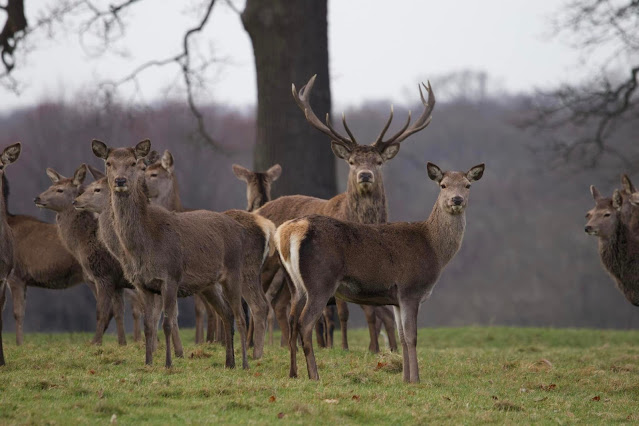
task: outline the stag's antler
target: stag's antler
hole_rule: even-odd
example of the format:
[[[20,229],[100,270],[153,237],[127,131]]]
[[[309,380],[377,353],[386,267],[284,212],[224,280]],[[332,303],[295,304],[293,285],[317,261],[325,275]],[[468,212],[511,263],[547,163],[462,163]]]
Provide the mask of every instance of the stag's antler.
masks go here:
[[[411,112],[409,111],[407,120],[403,127],[394,135],[384,142],[383,137],[388,129],[393,118],[393,108],[391,105],[391,112],[388,120],[377,139],[372,145],[381,152],[388,146],[395,143],[400,143],[411,135],[423,129],[429,125],[432,118],[432,114],[435,104],[435,97],[429,81],[427,87],[423,82],[419,88],[421,100],[425,108],[421,116],[409,127],[411,119]],[[425,88],[428,94],[428,101],[424,98],[421,86]]]
[[[312,126],[329,136],[335,141],[349,148],[353,148],[357,143],[352,133],[346,124],[345,115],[342,115],[342,121],[345,129],[349,136],[348,138],[340,134],[332,127],[328,112],[326,115],[326,124],[322,123],[320,119],[316,115],[312,109],[309,102],[310,95],[317,75],[313,75],[310,79],[307,84],[302,87],[298,93],[294,84],[292,84],[292,94],[297,104],[304,113],[307,120]]]

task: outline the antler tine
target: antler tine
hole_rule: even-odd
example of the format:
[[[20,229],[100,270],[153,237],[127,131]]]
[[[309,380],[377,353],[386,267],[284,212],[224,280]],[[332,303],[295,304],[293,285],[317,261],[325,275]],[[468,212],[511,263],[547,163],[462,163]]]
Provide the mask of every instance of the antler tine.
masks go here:
[[[390,114],[389,118],[387,121],[384,127],[378,137],[372,145],[372,146],[376,146],[383,142],[382,141],[382,140],[392,121],[394,113],[394,108],[392,104],[391,103]]]
[[[301,88],[299,92],[297,92],[294,84],[292,84],[292,93],[298,106],[304,112],[306,120],[314,127],[327,135],[336,141],[348,146],[354,146],[356,143],[347,127],[347,131],[352,139],[347,138],[341,135],[330,126],[330,121],[327,119],[328,126],[322,123],[322,122],[315,114],[310,105],[309,98],[317,75],[313,75],[309,80],[308,83]]]
[[[346,122],[345,113],[342,113],[342,119],[343,125],[345,129],[351,140],[352,141],[356,144],[357,143],[355,138],[353,134],[349,128]]]
[[[404,127],[398,132],[386,141],[381,141],[377,142],[373,145],[383,148],[394,143],[400,143],[411,135],[422,130],[429,125],[432,119],[432,114],[435,104],[435,97],[430,83],[429,81],[427,86],[423,83],[418,86],[422,103],[424,106],[424,111],[416,121],[409,127],[408,126],[410,122],[410,110],[409,113],[409,117]],[[428,99],[425,99],[422,90],[422,86],[425,88],[428,94]]]

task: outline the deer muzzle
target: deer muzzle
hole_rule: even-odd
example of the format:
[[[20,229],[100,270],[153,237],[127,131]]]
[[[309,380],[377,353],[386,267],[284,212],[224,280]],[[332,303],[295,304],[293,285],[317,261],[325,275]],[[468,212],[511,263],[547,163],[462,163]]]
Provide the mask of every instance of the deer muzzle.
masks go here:
[[[114,190],[117,192],[124,192],[128,191],[127,180],[126,178],[119,177],[114,179]]]

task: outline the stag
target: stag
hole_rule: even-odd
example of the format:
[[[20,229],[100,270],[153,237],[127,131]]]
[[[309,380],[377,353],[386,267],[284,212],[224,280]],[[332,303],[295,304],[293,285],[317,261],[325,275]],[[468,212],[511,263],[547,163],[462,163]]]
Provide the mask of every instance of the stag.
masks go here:
[[[428,219],[424,222],[381,224],[373,225],[356,223],[318,215],[287,221],[277,229],[275,238],[280,258],[294,286],[289,326],[291,331],[289,343],[291,357],[290,376],[297,377],[296,351],[298,331],[301,336],[310,380],[319,380],[312,344],[312,329],[329,299],[334,295],[340,299],[356,303],[378,305],[393,305],[403,353],[403,377],[406,382],[419,383],[418,361],[416,352],[417,334],[417,317],[420,304],[428,298],[444,268],[461,247],[466,224],[465,210],[467,206],[471,183],[480,179],[484,171],[483,163],[472,168],[467,172],[443,171],[433,163],[427,163],[428,177],[442,188]]]
[[[350,165],[346,192],[338,195],[329,200],[299,195],[281,197],[268,203],[257,211],[278,225],[288,220],[312,214],[318,214],[361,224],[379,224],[386,223],[388,218],[386,196],[383,182],[382,165],[396,156],[403,140],[427,127],[431,121],[435,102],[435,98],[430,84],[423,86],[428,94],[428,99],[424,98],[421,85],[419,87],[420,97],[425,110],[412,125],[410,111],[405,123],[399,131],[387,139],[384,138],[393,118],[393,108],[391,107],[390,115],[380,134],[371,145],[362,145],[358,143],[347,125],[345,115],[341,118],[348,136],[342,135],[334,129],[327,113],[325,124],[314,113],[310,104],[310,97],[316,76],[314,76],[298,91],[292,84],[292,92],[296,102],[305,115],[307,121],[314,127],[330,137],[332,151],[337,157],[346,161]],[[374,352],[379,350],[376,324],[375,309],[363,306],[367,319],[371,340],[369,349]],[[348,349],[347,331],[348,309],[345,302],[338,299],[337,304],[342,334],[342,348]],[[389,337],[395,332],[390,315],[384,315],[385,324]]]

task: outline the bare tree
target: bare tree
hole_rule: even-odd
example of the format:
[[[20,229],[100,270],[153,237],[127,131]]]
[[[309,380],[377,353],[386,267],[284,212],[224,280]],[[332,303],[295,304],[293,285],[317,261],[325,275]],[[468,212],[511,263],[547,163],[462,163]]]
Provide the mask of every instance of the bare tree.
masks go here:
[[[637,168],[635,159],[639,158],[639,150],[631,149],[636,143],[619,143],[615,138],[623,128],[639,126],[639,98],[637,90],[639,67],[639,0],[572,0],[567,3],[553,23],[554,35],[567,37],[573,48],[577,49],[592,62],[592,58],[605,54],[599,73],[585,81],[565,83],[552,90],[539,93],[535,100],[535,111],[523,124],[543,133],[551,150],[564,163],[572,163],[587,167],[599,166],[605,159],[627,169]],[[628,58],[629,69],[621,71],[617,58]]]

